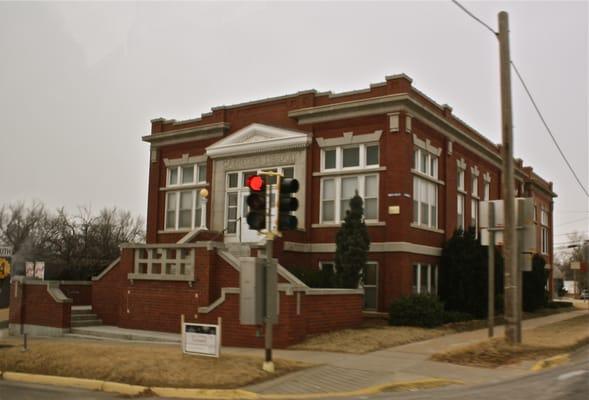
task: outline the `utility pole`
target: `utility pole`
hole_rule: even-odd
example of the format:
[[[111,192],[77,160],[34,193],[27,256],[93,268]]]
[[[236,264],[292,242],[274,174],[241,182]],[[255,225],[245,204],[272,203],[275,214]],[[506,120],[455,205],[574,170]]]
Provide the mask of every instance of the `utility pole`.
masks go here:
[[[504,10],[498,14],[499,30],[500,69],[501,87],[502,129],[502,159],[503,163],[502,176],[502,189],[504,201],[504,256],[505,260],[504,311],[506,321],[505,334],[506,340],[511,344],[521,343],[521,308],[519,292],[520,280],[520,273],[518,265],[515,213],[514,176],[512,109],[509,38],[508,15]]]

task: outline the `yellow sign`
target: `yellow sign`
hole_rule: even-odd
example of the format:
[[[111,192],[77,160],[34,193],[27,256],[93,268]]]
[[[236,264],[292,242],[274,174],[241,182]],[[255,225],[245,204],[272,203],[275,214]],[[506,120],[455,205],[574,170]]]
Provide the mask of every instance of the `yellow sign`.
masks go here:
[[[9,276],[11,272],[11,266],[9,260],[5,258],[0,258],[0,279],[3,279]]]

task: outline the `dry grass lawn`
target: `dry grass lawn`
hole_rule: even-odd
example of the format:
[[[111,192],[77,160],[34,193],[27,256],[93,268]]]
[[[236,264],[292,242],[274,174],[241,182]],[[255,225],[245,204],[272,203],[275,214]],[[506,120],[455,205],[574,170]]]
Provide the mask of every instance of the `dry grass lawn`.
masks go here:
[[[7,308],[0,308],[0,321],[4,321],[9,319],[9,309]]]
[[[380,327],[371,327],[356,329],[349,329],[318,335],[310,338],[299,344],[292,346],[291,349],[302,350],[339,352],[360,354],[385,348],[397,346],[413,342],[426,340],[451,333],[448,329],[430,329],[415,327],[393,326],[382,326]]]
[[[487,320],[474,320],[456,323],[450,323],[435,329],[401,326],[389,326],[385,320],[368,320],[362,328],[340,330],[310,337],[303,342],[289,348],[299,350],[338,352],[343,353],[362,354],[378,350],[426,340],[449,334],[487,328]],[[569,312],[574,309],[568,308],[566,309],[542,309],[532,313],[524,313],[524,319],[536,318],[558,313]],[[496,320],[496,326],[504,323],[503,318],[499,317]]]
[[[547,357],[564,352],[571,351],[580,346],[589,343],[589,314],[566,320],[525,331],[523,335],[524,343],[515,347],[507,344],[503,338],[499,338],[469,346],[448,352],[435,354],[432,359],[438,361],[443,361],[463,365],[492,368],[526,360],[534,360]]]
[[[30,339],[28,352],[21,352],[20,341],[13,338],[0,340],[0,370],[4,371],[23,372],[94,379],[149,386],[215,388],[237,388],[309,366],[302,363],[275,359],[277,373],[271,374],[261,371],[262,358],[232,355],[222,355],[219,359],[187,355],[181,352],[180,345],[176,346],[78,341],[59,339]],[[7,344],[15,347],[2,347]]]

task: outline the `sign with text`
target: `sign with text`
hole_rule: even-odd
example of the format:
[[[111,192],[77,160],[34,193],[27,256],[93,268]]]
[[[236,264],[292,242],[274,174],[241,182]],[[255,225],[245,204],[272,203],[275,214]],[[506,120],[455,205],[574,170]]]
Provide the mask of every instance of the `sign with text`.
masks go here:
[[[0,246],[0,257],[11,257],[13,254],[13,247],[11,246]]]
[[[44,280],[45,268],[45,262],[41,261],[37,261],[36,263],[35,261],[34,274],[34,278],[37,279]]]
[[[515,205],[516,228],[517,234],[518,262],[522,271],[531,271],[533,254],[538,253],[537,244],[536,226],[534,222],[534,204],[532,198],[516,198]],[[493,245],[503,246],[504,210],[504,205],[503,200],[494,200],[490,201],[481,201],[479,210],[480,214],[481,244],[488,247],[490,240],[490,231],[494,232]]]
[[[35,263],[33,262],[25,262],[25,274],[26,278],[34,278],[35,272]]]
[[[214,357],[219,357],[220,351],[221,325],[202,324],[192,323],[183,323],[182,335],[183,353],[192,354]]]

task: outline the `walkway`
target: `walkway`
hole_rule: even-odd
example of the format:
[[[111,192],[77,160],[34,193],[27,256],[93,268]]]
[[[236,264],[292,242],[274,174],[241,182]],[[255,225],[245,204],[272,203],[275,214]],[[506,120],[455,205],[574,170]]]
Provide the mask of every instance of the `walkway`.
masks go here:
[[[487,340],[487,329],[459,333],[360,355],[336,353],[284,350],[274,350],[274,357],[324,365],[305,370],[244,388],[259,393],[282,393],[286,394],[349,391],[375,385],[433,378],[441,378],[461,381],[467,384],[476,384],[489,383],[525,375],[530,373],[531,362],[494,369],[461,366],[429,360],[430,356],[435,353]],[[586,314],[586,311],[574,311],[523,321],[523,329],[526,330]],[[261,350],[257,349],[227,348],[225,352],[244,354],[259,355]],[[495,327],[495,333],[498,338],[504,334],[504,326]]]
[[[487,340],[487,329],[459,333],[364,354],[353,354],[310,351],[274,349],[273,354],[274,358],[305,362],[318,366],[282,376],[276,379],[249,386],[244,389],[263,394],[293,394],[326,393],[358,390],[370,386],[435,378],[457,380],[469,385],[475,384],[490,383],[529,374],[532,362],[525,362],[515,365],[492,369],[461,366],[429,360],[432,354]],[[84,333],[76,329],[77,334],[67,336],[73,337],[112,340],[125,340],[144,341],[179,345],[181,335],[177,334],[124,329],[110,326],[84,327]],[[526,320],[523,322],[524,336],[526,330],[587,314],[585,309]],[[264,349],[223,347],[221,352],[262,357],[264,353]],[[495,326],[496,338],[504,335],[504,326]]]

